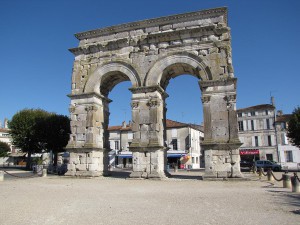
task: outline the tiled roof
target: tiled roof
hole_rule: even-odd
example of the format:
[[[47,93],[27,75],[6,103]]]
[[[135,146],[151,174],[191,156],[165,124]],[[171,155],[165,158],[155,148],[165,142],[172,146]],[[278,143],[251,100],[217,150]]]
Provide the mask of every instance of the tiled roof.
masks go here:
[[[120,130],[125,131],[131,131],[131,126],[130,125],[126,125],[126,127],[120,126],[112,126],[108,127],[108,131],[122,131]]]
[[[193,127],[191,128],[199,130],[203,131],[203,127],[199,125],[194,124],[190,124],[184,123],[179,122],[167,119],[166,122],[166,127],[169,128],[176,128],[189,127]],[[126,125],[126,127],[122,127],[121,125],[117,126],[112,126],[108,127],[108,131],[131,131],[131,127],[130,125]]]
[[[188,124],[175,121],[167,119],[166,122],[166,127],[169,128],[174,128],[185,127],[189,126]]]
[[[262,105],[257,105],[244,108],[238,109],[237,108],[237,112],[253,111],[258,110],[266,110],[268,109],[273,110],[276,108],[273,105],[269,104],[260,104]]]
[[[9,129],[7,128],[0,128],[0,132],[3,132],[8,133],[9,131]]]
[[[276,122],[287,122],[291,119],[292,115],[293,114],[283,114],[285,115],[277,116],[276,118]]]

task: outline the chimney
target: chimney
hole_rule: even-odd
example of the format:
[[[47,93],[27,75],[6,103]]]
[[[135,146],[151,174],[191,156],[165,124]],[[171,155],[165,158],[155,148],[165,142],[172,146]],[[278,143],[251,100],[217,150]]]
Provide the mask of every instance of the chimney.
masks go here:
[[[277,116],[282,116],[283,115],[283,111],[282,110],[278,110],[277,112]]]
[[[273,96],[271,96],[271,103],[275,108],[275,100]]]
[[[4,120],[4,128],[6,128],[7,130],[8,126],[8,119],[6,117]]]
[[[126,128],[126,124],[127,125],[125,120],[124,122],[123,120],[122,124],[122,128]]]

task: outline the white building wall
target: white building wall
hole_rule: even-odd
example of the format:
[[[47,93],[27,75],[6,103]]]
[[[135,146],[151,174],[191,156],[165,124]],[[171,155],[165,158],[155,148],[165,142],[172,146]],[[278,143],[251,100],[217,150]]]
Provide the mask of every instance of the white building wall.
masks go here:
[[[258,106],[256,106],[238,110],[238,122],[242,122],[244,126],[244,131],[239,131],[239,135],[240,139],[243,144],[239,149],[259,149],[260,153],[260,159],[266,159],[267,154],[272,154],[273,160],[277,160],[277,154],[276,145],[275,132],[274,128],[272,124],[274,120],[274,110],[270,108],[270,105],[266,105],[266,109],[263,104]],[[272,146],[269,146],[268,138],[269,134],[271,136],[271,140]],[[269,129],[267,129],[267,119],[269,119]],[[258,146],[257,147],[255,137],[257,137]],[[266,114],[266,110],[268,110],[268,114]],[[251,121],[253,121],[253,125],[252,127]],[[254,114],[250,112],[255,112]]]

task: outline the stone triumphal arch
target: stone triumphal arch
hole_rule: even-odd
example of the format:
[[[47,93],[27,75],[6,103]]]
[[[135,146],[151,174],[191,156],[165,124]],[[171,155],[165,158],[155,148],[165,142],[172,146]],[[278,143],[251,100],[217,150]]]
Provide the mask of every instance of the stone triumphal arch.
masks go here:
[[[123,81],[130,81],[133,86],[129,89],[132,93],[132,120],[133,140],[129,148],[133,153],[133,170],[130,177],[135,178],[164,178],[166,173],[166,153],[167,149],[164,141],[166,106],[165,101],[168,96],[165,90],[170,79],[182,74],[189,74],[198,78],[202,94],[205,139],[201,146],[205,153],[205,177],[211,178],[222,177],[240,177],[239,154],[238,148],[241,144],[238,138],[236,113],[235,109],[236,101],[236,78],[234,78],[232,63],[230,29],[227,25],[227,8],[216,8],[206,10],[140,21],[79,33],[75,35],[79,40],[79,46],[70,50],[75,56],[72,77],[72,86],[70,110],[71,122],[71,134],[67,149],[70,153],[67,176],[100,176],[108,173],[108,135],[109,105],[111,101],[108,97],[109,92],[119,83]]]

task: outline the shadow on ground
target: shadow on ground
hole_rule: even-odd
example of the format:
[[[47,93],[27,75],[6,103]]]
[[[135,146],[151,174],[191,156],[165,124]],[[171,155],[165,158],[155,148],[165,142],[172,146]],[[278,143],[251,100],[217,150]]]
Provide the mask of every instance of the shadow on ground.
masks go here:
[[[184,170],[178,170],[177,172],[171,171],[170,172],[168,177],[173,179],[190,180],[201,180],[202,178],[202,170],[192,170],[188,171]],[[129,176],[132,171],[131,169],[119,169],[117,168],[110,171],[110,176],[108,177],[124,179],[129,178]]]

